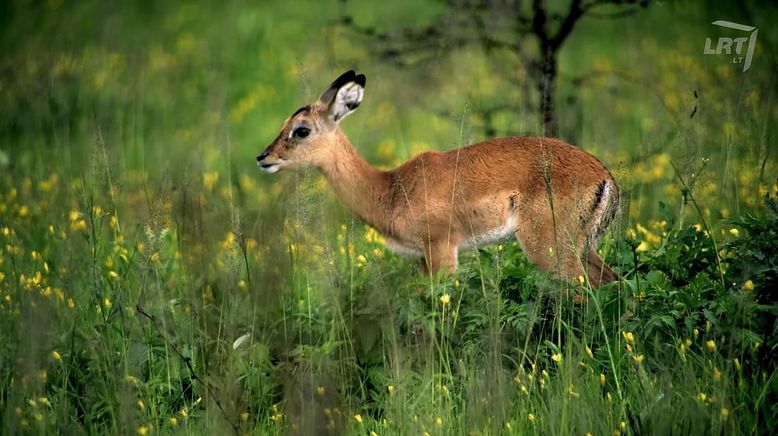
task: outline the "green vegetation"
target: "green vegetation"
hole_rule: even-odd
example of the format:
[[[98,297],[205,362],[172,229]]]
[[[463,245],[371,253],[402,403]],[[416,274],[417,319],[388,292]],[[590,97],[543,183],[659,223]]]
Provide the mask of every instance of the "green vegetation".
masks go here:
[[[424,149],[448,149],[482,139],[486,123],[499,134],[537,134],[536,113],[528,109],[486,120],[479,111],[487,102],[536,98],[490,70],[512,68],[475,48],[450,50],[402,69],[373,58],[370,40],[334,23],[345,10],[361,23],[386,28],[424,23],[440,12],[442,5],[323,2],[256,4],[216,2],[8,2],[0,6],[0,412],[2,434],[162,433],[337,434],[770,434],[778,424],[778,380],[775,355],[778,344],[778,161],[776,157],[776,6],[723,9],[713,4],[662,2],[622,18],[583,18],[560,53],[558,103],[561,136],[597,154],[614,172],[626,199],[600,250],[624,280],[597,290],[552,279],[529,264],[514,241],[462,255],[456,276],[431,278],[419,275],[416,262],[387,252],[379,236],[345,212],[316,171],[260,174],[254,160],[288,116],[346,69],[357,68],[368,76],[365,101],[343,127],[368,160],[386,168]],[[710,22],[725,18],[760,28],[753,64],[746,74],[722,56],[702,55],[705,38],[720,35]]]

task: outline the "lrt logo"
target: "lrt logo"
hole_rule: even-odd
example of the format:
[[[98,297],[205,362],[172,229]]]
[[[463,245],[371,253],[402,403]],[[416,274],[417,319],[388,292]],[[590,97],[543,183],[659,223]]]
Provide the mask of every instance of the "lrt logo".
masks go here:
[[[719,37],[715,49],[712,48],[712,43],[711,38],[706,38],[704,53],[705,55],[714,54],[719,55],[723,53],[727,55],[732,55],[733,45],[735,54],[730,63],[737,64],[743,63],[743,72],[745,72],[750,68],[758,30],[754,27],[723,20],[713,21],[713,24],[719,26],[751,33],[748,37],[739,37],[735,38],[723,37]],[[745,58],[742,56],[743,50],[743,44],[748,41]]]

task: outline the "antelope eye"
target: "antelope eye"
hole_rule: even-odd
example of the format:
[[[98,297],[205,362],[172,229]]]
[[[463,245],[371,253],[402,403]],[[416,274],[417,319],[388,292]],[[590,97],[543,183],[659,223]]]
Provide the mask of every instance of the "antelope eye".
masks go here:
[[[306,127],[298,127],[294,129],[292,136],[298,138],[303,138],[307,137],[310,133],[310,129]]]

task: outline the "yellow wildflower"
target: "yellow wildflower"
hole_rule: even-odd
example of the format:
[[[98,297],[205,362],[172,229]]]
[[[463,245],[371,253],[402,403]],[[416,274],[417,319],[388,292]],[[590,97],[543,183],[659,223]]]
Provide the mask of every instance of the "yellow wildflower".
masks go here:
[[[219,174],[217,170],[212,172],[207,172],[203,174],[203,185],[207,191],[212,191],[215,185],[219,179]]]
[[[440,301],[444,306],[449,304],[450,302],[450,295],[446,293],[447,294],[443,294],[439,299]]]
[[[729,232],[732,236],[737,237],[739,236],[739,232],[737,228],[733,228],[729,230]]]
[[[85,220],[81,219],[71,222],[71,231],[84,231],[87,229],[87,225]]]
[[[361,424],[363,423],[363,419],[360,414],[355,414],[353,417],[355,421],[359,424]]]
[[[743,285],[743,289],[749,292],[753,291],[754,289],[754,285],[753,281],[749,279],[750,280],[746,280]]]
[[[533,413],[529,413],[527,417],[530,422],[534,423],[536,421],[536,417]]]
[[[709,340],[706,342],[706,346],[709,351],[715,351],[716,349],[716,344],[714,340]]]
[[[59,362],[60,361],[62,360],[61,354],[56,351],[52,351],[51,355],[54,360]]]
[[[559,363],[560,363],[563,361],[563,357],[562,353],[554,353],[556,354],[552,354],[551,358],[554,362]]]

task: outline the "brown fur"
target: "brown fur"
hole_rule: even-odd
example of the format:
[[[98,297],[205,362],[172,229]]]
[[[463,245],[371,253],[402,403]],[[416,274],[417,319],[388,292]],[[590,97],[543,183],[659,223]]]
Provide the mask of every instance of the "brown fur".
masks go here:
[[[456,270],[457,252],[461,249],[491,242],[508,232],[517,238],[528,258],[544,270],[568,279],[585,275],[593,287],[616,280],[617,276],[602,260],[595,250],[598,239],[617,211],[618,189],[612,176],[599,160],[587,152],[556,139],[536,137],[511,137],[494,139],[447,152],[427,152],[419,154],[393,170],[383,171],[370,166],[356,151],[337,123],[328,116],[334,103],[320,100],[308,110],[302,110],[286,121],[278,137],[258,159],[266,166],[270,163],[280,169],[301,166],[314,166],[320,169],[337,194],[354,213],[384,236],[390,246],[423,257],[425,269],[432,273],[445,269]],[[300,124],[311,128],[307,138],[291,138],[291,130]]]

